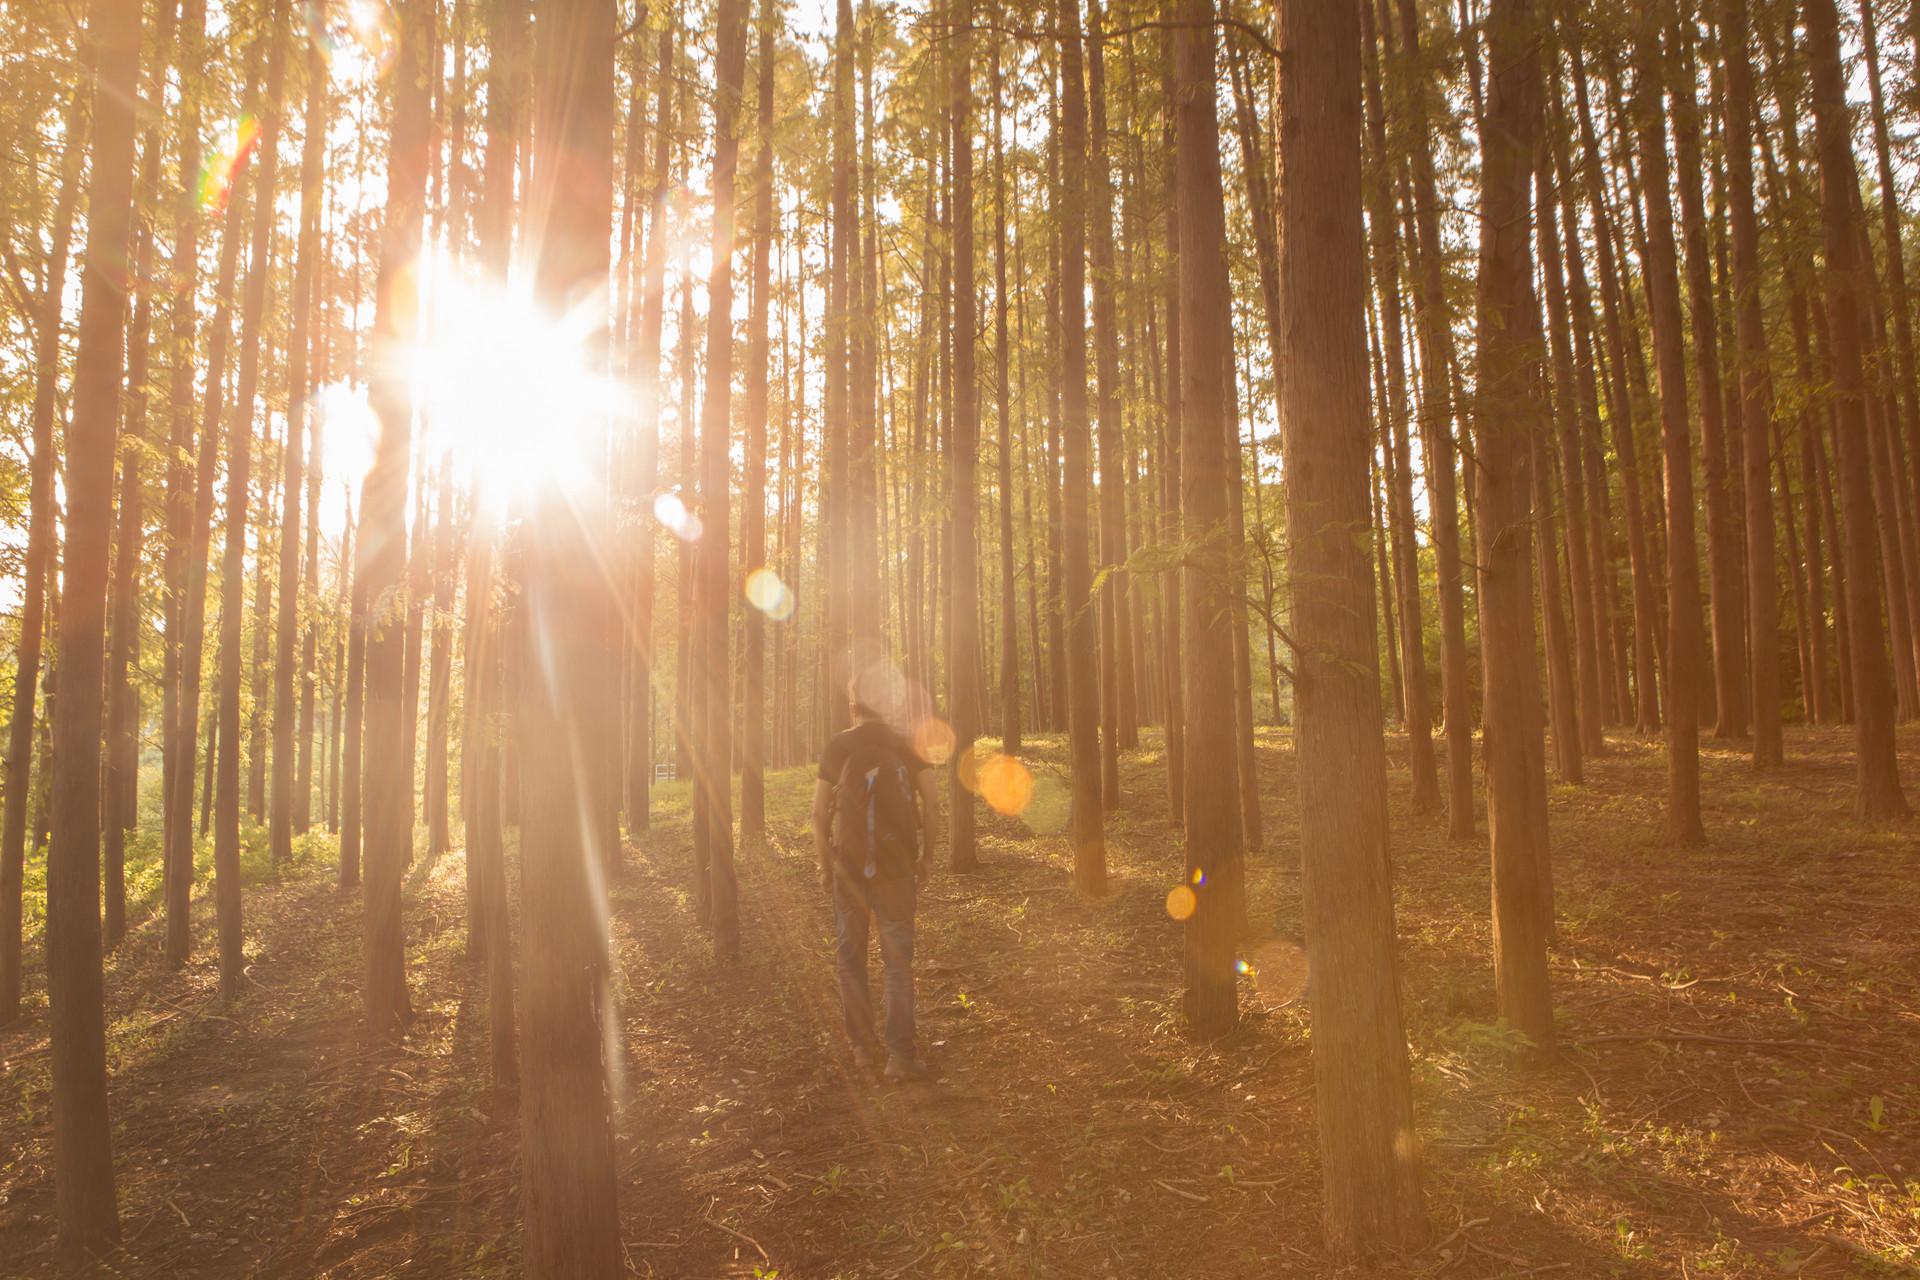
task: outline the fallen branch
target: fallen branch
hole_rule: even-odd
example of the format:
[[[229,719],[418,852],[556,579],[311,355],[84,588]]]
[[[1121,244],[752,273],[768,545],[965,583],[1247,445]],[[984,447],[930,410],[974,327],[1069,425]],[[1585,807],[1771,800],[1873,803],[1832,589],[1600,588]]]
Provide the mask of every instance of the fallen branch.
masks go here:
[[[1693,1042],[1745,1046],[1818,1050],[1830,1049],[1834,1046],[1821,1042],[1804,1040],[1789,1040],[1733,1037],[1662,1029],[1649,1032],[1617,1032],[1577,1038],[1575,1044],[1592,1044],[1610,1042]]]
[[[1191,1201],[1202,1203],[1210,1203],[1210,1197],[1178,1188],[1161,1179],[1154,1179],[1156,1183],[1164,1189],[1171,1193]]]

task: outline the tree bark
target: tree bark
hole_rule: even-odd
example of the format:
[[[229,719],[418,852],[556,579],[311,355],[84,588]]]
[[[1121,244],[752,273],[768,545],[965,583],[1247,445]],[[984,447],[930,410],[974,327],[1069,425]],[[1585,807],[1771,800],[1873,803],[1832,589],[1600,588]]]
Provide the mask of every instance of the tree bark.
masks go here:
[[[63,162],[35,330],[35,388],[31,414],[32,453],[29,464],[29,522],[22,607],[5,770],[4,820],[0,830],[0,1027],[19,1018],[23,968],[23,908],[24,876],[36,719],[48,598],[53,567],[56,390],[60,372],[61,322],[74,219],[84,159],[87,93],[76,88],[65,120],[70,143]]]
[[[260,136],[254,162],[257,168],[249,267],[242,305],[240,361],[228,446],[218,698],[219,754],[216,759],[214,873],[222,997],[235,997],[244,966],[240,887],[241,729],[241,684],[245,674],[242,645],[246,582],[246,535],[250,497],[255,399],[267,316],[276,209],[278,144],[290,10],[289,0],[275,0],[265,85],[259,105]]]
[[[1107,888],[1102,807],[1099,692],[1094,605],[1091,598],[1089,499],[1091,464],[1085,312],[1087,226],[1090,201],[1087,149],[1087,109],[1082,67],[1082,32],[1078,0],[1059,0],[1058,17],[1062,32],[1061,166],[1060,255],[1061,425],[1064,471],[1061,501],[1065,657],[1072,806],[1071,836],[1074,886],[1085,896],[1101,896]],[[1228,374],[1231,362],[1223,360],[1212,372],[1216,377]]]
[[[64,473],[66,517],[61,608],[58,612],[59,696],[52,704],[51,842],[47,858],[47,955],[57,1251],[64,1266],[73,1267],[112,1250],[119,1244],[108,1093],[99,899],[104,653],[113,478],[127,307],[127,277],[117,268],[130,248],[142,7],[136,0],[93,0],[87,20],[94,138],[87,196],[88,228]]]
[[[1294,688],[1299,772],[1303,911],[1307,943],[1326,1247],[1338,1259],[1415,1246],[1425,1228],[1395,949],[1386,796],[1386,765],[1371,607],[1373,578],[1359,530],[1367,525],[1367,416],[1361,156],[1362,101],[1358,8],[1281,0],[1278,33],[1287,71],[1280,81],[1280,272],[1288,341],[1277,357],[1287,369],[1280,406],[1288,470],[1287,515],[1298,670]]]
[[[1668,617],[1665,694],[1665,721],[1669,779],[1668,828],[1676,844],[1696,845],[1705,841],[1701,818],[1698,739],[1700,666],[1702,644],[1687,379],[1664,115],[1660,18],[1649,19],[1642,35],[1642,68],[1634,97],[1645,176],[1644,186],[1649,254],[1646,264],[1646,283],[1655,350],[1665,471]],[[1694,326],[1695,341],[1711,341],[1711,320]],[[1716,385],[1703,408],[1704,415],[1718,414]]]
[[[1534,617],[1530,467],[1533,441],[1549,429],[1539,398],[1538,304],[1532,289],[1530,182],[1540,99],[1540,70],[1531,0],[1493,0],[1486,21],[1490,75],[1482,141],[1474,472],[1478,503],[1488,816],[1492,859],[1494,967],[1500,1017],[1527,1039],[1536,1058],[1552,1054],[1555,1039],[1545,950],[1552,923],[1544,748]]]
[[[951,763],[953,816],[950,834],[950,865],[958,872],[977,868],[974,795],[979,761],[975,757],[980,691],[976,684],[980,658],[976,607],[979,424],[975,345],[977,324],[974,237],[973,126],[971,0],[959,0],[954,17],[960,25],[946,54],[950,62],[949,109],[952,152],[952,202],[954,410],[948,449],[951,487],[949,645],[949,707],[955,738]]]
[[[1889,675],[1877,588],[1880,578],[1863,369],[1863,276],[1869,266],[1861,261],[1854,202],[1858,183],[1851,150],[1837,17],[1833,0],[1804,0],[1826,258],[1825,287],[1833,360],[1832,374],[1841,493],[1845,510],[1844,551],[1851,630],[1850,641],[1856,752],[1856,813],[1866,820],[1904,817],[1911,813],[1901,787],[1895,749]]]

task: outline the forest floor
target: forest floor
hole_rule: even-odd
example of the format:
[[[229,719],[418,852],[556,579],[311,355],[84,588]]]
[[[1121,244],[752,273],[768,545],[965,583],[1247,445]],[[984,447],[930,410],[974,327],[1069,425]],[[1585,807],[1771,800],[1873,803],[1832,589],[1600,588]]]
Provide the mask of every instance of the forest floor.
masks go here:
[[[1223,1043],[1191,1044],[1179,1030],[1180,931],[1164,910],[1181,863],[1154,738],[1125,759],[1126,810],[1109,819],[1112,894],[1090,903],[1068,891],[1062,841],[988,814],[978,875],[937,875],[921,909],[919,1010],[933,1081],[893,1088],[855,1074],[839,1029],[827,906],[811,872],[805,769],[770,779],[771,840],[739,852],[744,961],[716,970],[683,888],[690,860],[684,789],[669,786],[614,889],[621,1198],[627,1268],[641,1276],[1316,1276],[1338,1274],[1319,1251],[1317,1160],[1299,932],[1294,755],[1284,733],[1262,732],[1266,849],[1250,858],[1251,915],[1271,932],[1248,949],[1244,1029]],[[1433,1233],[1424,1249],[1378,1268],[1390,1277],[1920,1275],[1920,838],[1914,826],[1870,830],[1851,818],[1848,733],[1789,731],[1787,769],[1756,777],[1736,744],[1707,743],[1703,757],[1708,846],[1681,853],[1663,838],[1664,759],[1658,743],[1617,736],[1581,787],[1551,787],[1558,935],[1551,958],[1562,1053],[1551,1067],[1518,1071],[1493,1012],[1485,842],[1450,843],[1438,823],[1405,812],[1404,740],[1394,742],[1394,851],[1403,990]],[[198,957],[183,973],[163,970],[157,918],[139,922],[109,964],[109,1057],[124,1253],[101,1273],[132,1276],[481,1276],[518,1274],[518,1127],[487,1089],[480,990],[464,959],[463,865],[457,852],[411,868],[407,913],[415,1025],[399,1048],[369,1047],[358,1030],[359,896],[334,889],[325,840],[276,875],[256,863],[245,901],[250,982],[234,1003],[219,1002],[204,900]],[[53,1214],[44,986],[35,985],[31,1018],[0,1036],[0,1277],[49,1273]],[[1030,818],[1045,829],[1063,818],[1062,744],[1042,739],[1027,752],[1040,781]],[[1920,796],[1920,735],[1903,729],[1905,776]]]

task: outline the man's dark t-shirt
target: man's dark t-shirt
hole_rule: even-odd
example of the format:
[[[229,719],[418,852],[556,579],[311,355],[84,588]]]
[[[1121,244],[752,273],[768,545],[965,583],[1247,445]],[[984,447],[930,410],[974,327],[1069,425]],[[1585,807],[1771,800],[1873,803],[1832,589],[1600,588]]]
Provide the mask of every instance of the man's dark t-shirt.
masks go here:
[[[914,748],[909,740],[882,721],[860,721],[830,738],[822,754],[818,777],[832,787],[839,785],[848,760],[854,756],[886,749],[904,765],[910,777],[916,779],[919,774],[931,767]]]
[[[817,776],[830,785],[838,785],[846,761],[856,750],[888,744],[914,776],[931,767],[913,747],[909,740],[882,721],[864,721],[855,724],[830,738],[823,752]]]

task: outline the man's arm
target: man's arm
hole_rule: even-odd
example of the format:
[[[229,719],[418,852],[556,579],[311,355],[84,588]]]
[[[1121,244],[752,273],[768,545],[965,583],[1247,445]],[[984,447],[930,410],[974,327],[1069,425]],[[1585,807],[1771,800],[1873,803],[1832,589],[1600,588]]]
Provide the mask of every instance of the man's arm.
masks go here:
[[[812,826],[817,863],[822,884],[830,890],[832,882],[831,829],[832,787],[826,780],[816,778],[812,808]]]
[[[918,771],[915,776],[917,788],[921,803],[924,829],[926,838],[920,864],[920,880],[924,883],[930,871],[934,849],[945,841],[944,819],[935,779],[935,769],[925,768]]]

